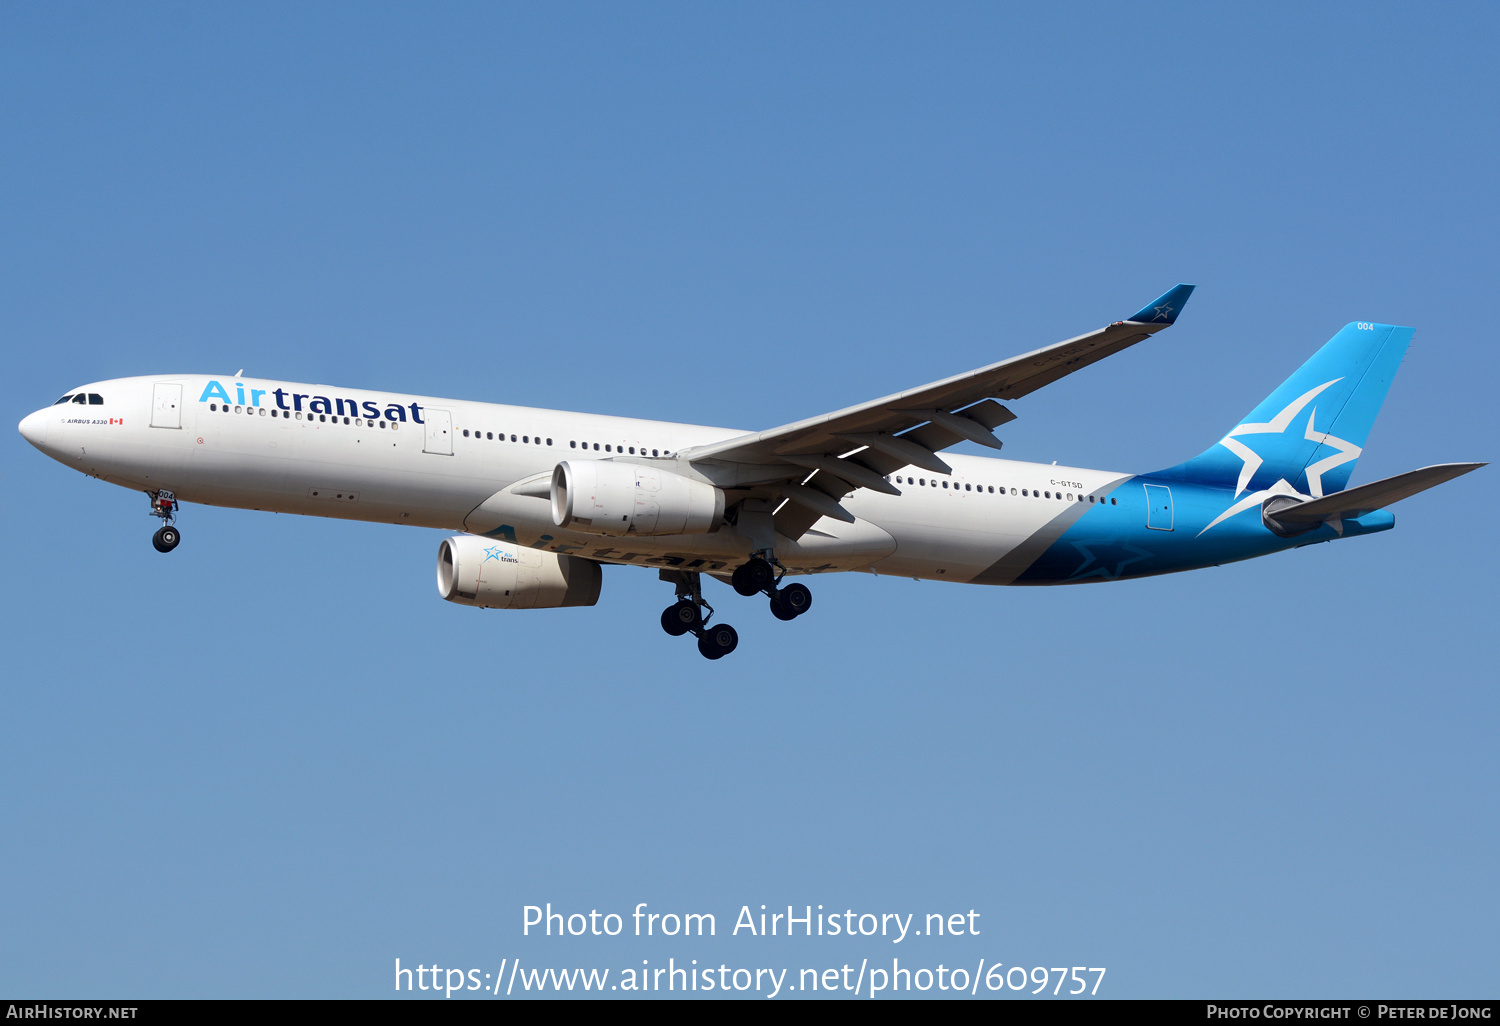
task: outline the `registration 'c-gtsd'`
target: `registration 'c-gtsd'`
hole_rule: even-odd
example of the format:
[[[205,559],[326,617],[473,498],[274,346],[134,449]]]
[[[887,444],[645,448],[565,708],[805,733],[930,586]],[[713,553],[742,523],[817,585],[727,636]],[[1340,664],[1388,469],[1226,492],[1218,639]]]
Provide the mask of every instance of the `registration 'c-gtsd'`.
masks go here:
[[[81,386],[21,422],[20,432],[35,447],[70,468],[145,493],[162,524],[152,541],[164,553],[181,540],[174,522],[183,502],[439,528],[462,532],[440,543],[436,574],[442,598],[467,605],[509,609],[593,605],[600,592],[602,563],[654,567],[677,594],[660,623],[670,636],[695,635],[701,653],[714,660],[734,650],[738,637],[703,598],[703,575],[729,583],[740,596],[765,595],[774,617],[789,621],[810,611],[812,592],[794,578],[844,570],[969,584],[1028,585],[1104,582],[1204,567],[1392,528],[1389,504],[1482,466],[1476,462],[1432,466],[1351,488],[1350,475],[1413,334],[1413,329],[1369,322],[1349,323],[1274,392],[1201,455],[1152,474],[1130,474],[944,453],[965,439],[999,451],[995,430],[1015,418],[1007,403],[1137,343],[1174,323],[1194,287],[1181,284],[1128,318],[1072,339],[924,386],[769,430],[755,432],[222,375],[169,375],[116,379]]]

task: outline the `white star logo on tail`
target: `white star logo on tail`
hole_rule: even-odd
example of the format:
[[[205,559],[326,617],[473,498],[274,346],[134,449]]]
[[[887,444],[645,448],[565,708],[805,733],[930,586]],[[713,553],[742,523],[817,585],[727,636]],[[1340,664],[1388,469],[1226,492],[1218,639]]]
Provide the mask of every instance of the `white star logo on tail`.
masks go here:
[[[1270,488],[1239,498],[1262,465],[1264,459],[1247,445],[1236,440],[1236,436],[1260,434],[1284,434],[1298,414],[1322,392],[1343,378],[1337,378],[1311,389],[1292,402],[1268,422],[1240,424],[1220,442],[1244,462],[1234,497],[1238,500],[1205,527],[1200,535],[1225,520],[1259,503],[1272,495],[1301,495],[1284,479],[1280,479]],[[1305,467],[1310,498],[1323,497],[1322,474],[1358,458],[1363,451],[1360,447],[1315,428],[1316,407],[1312,408],[1303,435],[1306,440],[1337,449],[1334,454]]]
[[[1263,458],[1248,446],[1235,440],[1236,436],[1256,434],[1283,434],[1298,414],[1319,394],[1343,378],[1337,378],[1308,391],[1291,403],[1268,422],[1242,424],[1233,429],[1220,443],[1245,462],[1237,483],[1236,497],[1243,493],[1263,463]],[[1339,452],[1306,468],[1310,492],[1315,497],[1322,497],[1321,475],[1335,467],[1358,458],[1362,450],[1348,442],[1315,429],[1316,407],[1309,416],[1304,436],[1307,440],[1337,448]]]

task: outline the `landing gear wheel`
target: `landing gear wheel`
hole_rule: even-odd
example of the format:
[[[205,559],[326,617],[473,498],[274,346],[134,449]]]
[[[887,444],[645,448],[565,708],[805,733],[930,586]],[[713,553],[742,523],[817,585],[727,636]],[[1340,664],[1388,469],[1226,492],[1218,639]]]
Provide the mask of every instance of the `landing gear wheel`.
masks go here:
[[[769,608],[772,613],[778,620],[787,621],[793,620],[798,614],[787,605],[781,592],[777,592],[770,597]]]
[[[180,532],[173,526],[168,525],[162,527],[155,532],[152,539],[153,545],[157,551],[164,553],[172,551],[180,543]]]
[[[682,600],[664,610],[661,616],[661,626],[666,633],[675,637],[683,635],[700,626],[701,616],[698,606],[691,601]]]
[[[774,569],[769,562],[759,557],[754,557],[733,572],[731,580],[732,587],[741,595],[748,597],[763,591],[773,583],[775,575]]]
[[[703,630],[698,639],[698,647],[701,654],[711,660],[716,660],[734,651],[738,642],[737,632],[728,624],[719,624]]]
[[[781,605],[792,614],[787,619],[801,615],[809,610],[812,602],[812,594],[807,587],[799,583],[794,583],[779,590],[778,595]]]

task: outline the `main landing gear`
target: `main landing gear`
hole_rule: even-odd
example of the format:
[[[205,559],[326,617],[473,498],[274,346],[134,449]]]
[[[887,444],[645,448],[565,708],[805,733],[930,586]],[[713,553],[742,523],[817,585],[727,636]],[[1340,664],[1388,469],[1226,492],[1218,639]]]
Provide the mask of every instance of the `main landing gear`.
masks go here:
[[[757,554],[733,572],[731,583],[736,592],[747,597],[760,593],[769,595],[771,613],[780,620],[789,621],[806,612],[811,607],[812,597],[810,590],[800,583],[794,583],[783,588],[778,585],[785,572],[784,566],[778,575],[776,569],[779,565]]]
[[[678,601],[662,612],[661,624],[665,632],[674,637],[690,633],[697,636],[699,653],[711,660],[716,660],[732,652],[738,644],[737,632],[727,624],[708,625],[707,621],[713,614],[713,608],[703,601],[701,594],[701,575],[697,572],[662,570],[659,577],[676,585]]]
[[[719,659],[733,651],[738,643],[737,631],[727,624],[708,625],[714,610],[701,596],[701,574],[696,571],[661,570],[660,579],[675,583],[678,600],[661,613],[661,626],[667,634],[677,637],[690,633],[697,637],[699,652],[708,659]],[[771,613],[783,622],[795,619],[810,608],[812,600],[811,590],[798,582],[779,588],[779,584],[786,571],[780,564],[757,555],[734,571],[730,583],[739,594],[747,596],[763,593],[769,596]]]
[[[169,552],[176,548],[180,541],[180,533],[174,525],[178,504],[174,494],[166,489],[148,493],[151,500],[150,514],[161,519],[164,524],[153,534],[152,543],[156,550],[163,553]]]

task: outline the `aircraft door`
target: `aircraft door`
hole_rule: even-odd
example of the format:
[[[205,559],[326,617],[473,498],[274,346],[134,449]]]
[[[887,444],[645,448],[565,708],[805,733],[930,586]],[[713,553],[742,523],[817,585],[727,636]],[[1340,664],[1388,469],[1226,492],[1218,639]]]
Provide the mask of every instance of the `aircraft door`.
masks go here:
[[[182,385],[178,383],[154,383],[150,427],[157,428],[181,429],[181,409]]]
[[[1147,529],[1169,531],[1173,530],[1172,496],[1169,488],[1165,486],[1144,484],[1147,500]]]
[[[451,415],[450,411],[427,408],[426,412],[424,452],[442,455],[453,455]]]

